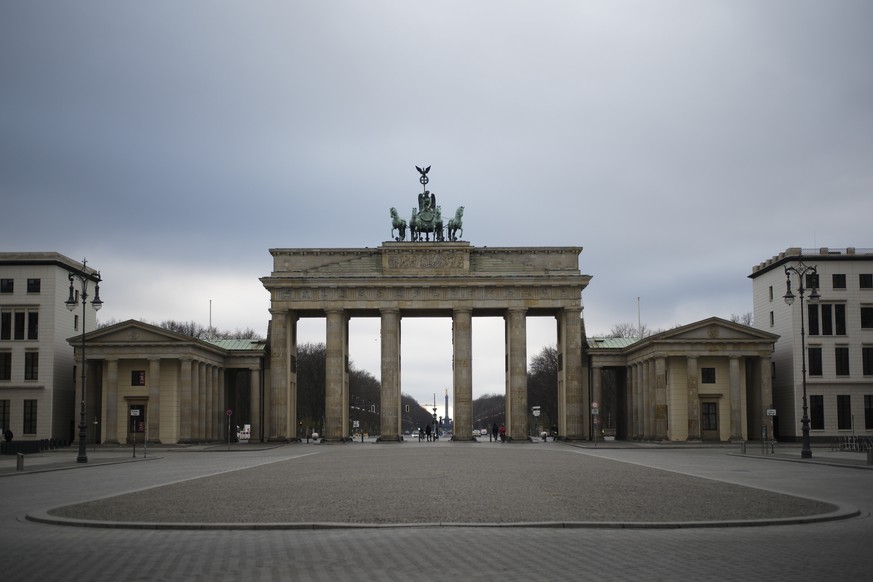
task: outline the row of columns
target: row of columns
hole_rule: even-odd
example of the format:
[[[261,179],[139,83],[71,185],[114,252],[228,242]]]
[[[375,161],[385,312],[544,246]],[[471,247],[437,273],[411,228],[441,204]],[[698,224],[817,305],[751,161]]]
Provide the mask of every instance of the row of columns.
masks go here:
[[[181,358],[179,362],[178,393],[178,442],[199,442],[224,439],[226,389],[224,367],[190,358]],[[175,421],[161,417],[161,358],[148,358],[147,393],[122,396],[119,390],[119,359],[110,357],[102,359],[105,369],[105,380],[101,385],[104,417],[102,442],[114,444],[126,441],[129,429],[127,425],[119,426],[119,407],[126,408],[126,402],[147,401],[146,419],[149,441],[160,443],[162,423]],[[261,380],[259,368],[253,367],[249,369],[251,392],[250,397],[252,438],[260,438],[260,423],[261,407],[260,388]],[[81,386],[77,385],[77,393],[81,393]]]
[[[293,438],[296,419],[296,315],[290,310],[274,310],[273,314],[271,344],[271,402],[265,404],[271,411],[269,437],[275,440]],[[557,316],[559,333],[558,343],[562,368],[559,372],[559,433],[568,438],[584,438],[582,417],[586,406],[583,382],[581,308],[562,309]],[[348,313],[341,309],[327,309],[326,314],[326,382],[324,439],[343,440],[349,436],[348,367]],[[528,439],[528,427],[526,329],[526,308],[510,308],[505,313],[506,363],[506,409],[507,433],[511,439]],[[398,441],[402,439],[401,389],[401,316],[399,308],[380,308],[381,341],[381,441]],[[452,310],[454,429],[454,439],[472,441],[472,308],[460,307]]]
[[[667,359],[662,355],[629,365],[627,370],[629,437],[637,439],[668,439],[667,392]],[[730,440],[743,440],[743,412],[741,386],[741,355],[730,355],[728,359],[728,403],[730,407]],[[687,424],[687,440],[697,440],[701,439],[700,408],[700,386],[698,356],[686,356]],[[772,387],[770,357],[756,355],[759,367],[757,374],[758,389],[751,393],[757,397],[757,402],[750,402],[746,405],[751,409],[753,418],[760,416],[772,405]],[[600,399],[600,367],[594,367],[592,384],[595,401]]]

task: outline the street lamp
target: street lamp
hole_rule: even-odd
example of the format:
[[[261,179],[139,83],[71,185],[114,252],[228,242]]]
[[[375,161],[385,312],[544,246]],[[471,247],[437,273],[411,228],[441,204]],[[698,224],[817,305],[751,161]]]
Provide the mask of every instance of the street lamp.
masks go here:
[[[72,313],[81,301],[82,306],[81,365],[81,399],[80,408],[79,441],[77,463],[87,463],[86,443],[87,437],[86,410],[85,394],[86,386],[85,332],[85,312],[88,295],[88,281],[95,281],[95,294],[91,304],[95,311],[99,311],[103,303],[99,297],[99,284],[101,280],[99,272],[89,274],[86,270],[86,260],[83,259],[81,271],[69,273],[69,297],[65,304]],[[74,280],[79,280],[81,292],[77,297],[74,287]]]
[[[808,278],[808,283],[812,283],[812,289],[808,299],[810,304],[817,304],[821,298],[817,291],[817,270],[815,266],[807,266],[800,260],[796,266],[785,266],[787,292],[783,297],[786,304],[790,306],[794,303],[795,297],[791,290],[791,274],[794,273],[798,279],[798,292],[800,299],[801,343],[802,369],[802,416],[801,420],[802,436],[802,443],[801,458],[807,459],[812,457],[810,442],[810,420],[808,414],[806,378],[806,354],[803,300],[805,291],[804,280]]]

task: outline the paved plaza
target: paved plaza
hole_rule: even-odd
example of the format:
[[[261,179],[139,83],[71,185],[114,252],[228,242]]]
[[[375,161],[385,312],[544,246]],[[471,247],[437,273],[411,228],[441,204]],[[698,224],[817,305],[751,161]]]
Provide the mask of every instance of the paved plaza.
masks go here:
[[[867,580],[873,572],[872,539],[873,473],[863,454],[816,450],[812,462],[799,460],[799,449],[781,446],[773,456],[750,449],[743,456],[738,446],[709,447],[542,443],[412,443],[397,444],[349,443],[149,448],[147,460],[140,447],[134,460],[131,447],[89,449],[89,464],[77,464],[75,448],[25,457],[23,471],[17,471],[15,457],[0,457],[0,569],[4,580],[417,580],[444,577],[451,579],[558,580],[578,579],[713,580],[752,579]]]

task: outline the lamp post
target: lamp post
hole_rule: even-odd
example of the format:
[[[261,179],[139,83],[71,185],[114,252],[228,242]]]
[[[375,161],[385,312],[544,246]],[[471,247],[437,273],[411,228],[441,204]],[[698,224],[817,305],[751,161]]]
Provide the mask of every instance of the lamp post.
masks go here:
[[[820,299],[817,289],[817,270],[815,266],[807,266],[800,260],[796,266],[785,266],[787,292],[783,297],[786,304],[790,306],[794,303],[795,297],[791,289],[791,274],[796,275],[798,280],[798,292],[800,300],[801,344],[802,368],[802,416],[801,420],[802,440],[801,458],[807,459],[812,457],[810,442],[810,420],[808,414],[806,378],[806,352],[803,298],[805,293],[804,280],[808,277],[812,287],[808,300],[812,304],[816,304]]]
[[[95,311],[99,311],[103,303],[99,297],[99,284],[101,280],[99,272],[89,274],[86,269],[86,260],[83,259],[81,271],[69,273],[69,297],[65,304],[72,313],[81,301],[82,310],[81,361],[81,397],[80,408],[79,441],[77,463],[87,463],[86,443],[87,437],[86,410],[85,392],[86,388],[85,330],[85,313],[88,296],[88,282],[93,281],[95,285],[94,299],[90,302]],[[80,283],[81,291],[77,297],[74,287],[74,283],[77,279]]]

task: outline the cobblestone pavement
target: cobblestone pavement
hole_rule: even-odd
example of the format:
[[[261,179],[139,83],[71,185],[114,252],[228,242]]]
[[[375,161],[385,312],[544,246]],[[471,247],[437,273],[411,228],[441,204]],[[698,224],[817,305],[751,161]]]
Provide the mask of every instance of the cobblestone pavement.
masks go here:
[[[868,550],[873,536],[873,472],[857,462],[830,457],[834,464],[792,462],[800,453],[760,457],[735,455],[733,449],[575,447],[561,444],[438,443],[434,444],[370,445],[290,445],[273,448],[153,450],[148,461],[127,462],[131,449],[91,452],[88,466],[58,460],[76,456],[71,450],[26,460],[31,468],[76,467],[68,470],[11,474],[6,459],[0,462],[0,570],[4,580],[331,580],[410,580],[440,575],[455,579],[494,578],[540,581],[597,578],[601,580],[724,580],[740,578],[770,580],[867,580],[873,570],[873,554]],[[350,495],[361,502],[339,504],[351,517],[359,506],[396,514],[399,504],[425,510],[425,518],[444,506],[466,507],[466,522],[519,521],[519,505],[548,509],[536,493],[508,503],[482,507],[483,496],[500,474],[538,484],[545,471],[545,481],[563,493],[553,500],[563,505],[578,484],[595,485],[589,496],[594,509],[587,516],[602,520],[627,509],[628,490],[612,486],[609,476],[664,489],[661,496],[649,499],[628,522],[669,515],[675,505],[691,519],[712,510],[711,486],[726,492],[725,516],[744,506],[742,490],[755,508],[759,499],[784,500],[784,494],[838,505],[845,514],[857,509],[861,516],[833,521],[755,527],[583,528],[423,525],[361,529],[201,530],[73,527],[28,521],[27,516],[45,514],[46,510],[92,501],[113,505],[111,518],[120,521],[160,520],[160,508],[182,499],[192,507],[233,505],[235,499],[270,499],[282,507],[296,504],[307,491],[320,490],[326,516],[338,505],[331,495]],[[446,458],[457,458],[462,468],[466,456],[471,474],[437,475],[427,467],[448,467]],[[381,476],[395,473],[397,463],[409,465],[409,477],[386,480]],[[129,500],[129,515],[109,497],[137,492]],[[337,466],[354,487],[337,489]],[[597,481],[567,468],[594,467]],[[187,495],[192,484],[202,494],[200,501]],[[799,507],[790,502],[781,511],[794,511]],[[236,487],[237,496],[220,493]],[[139,505],[136,496],[152,500]],[[568,503],[578,512],[576,497]],[[814,461],[829,461],[823,453]],[[523,485],[512,495],[524,495]]]

